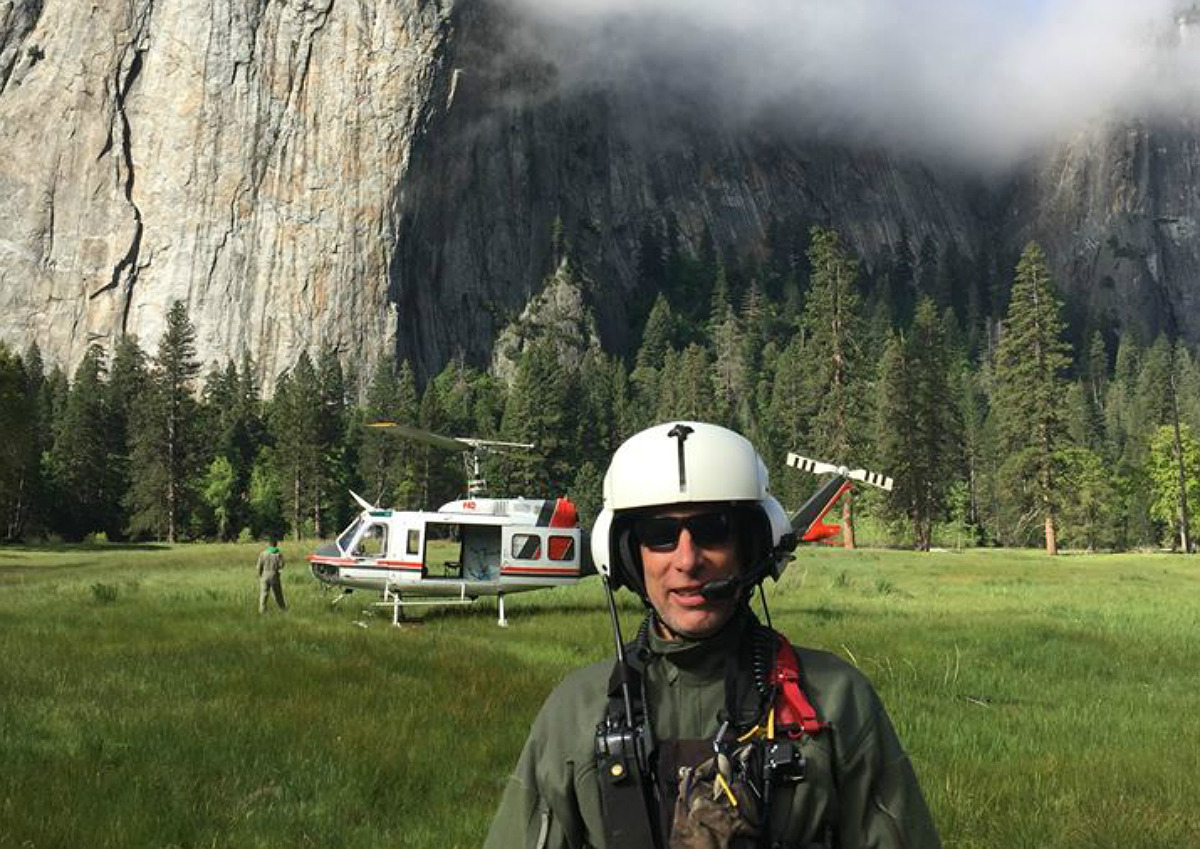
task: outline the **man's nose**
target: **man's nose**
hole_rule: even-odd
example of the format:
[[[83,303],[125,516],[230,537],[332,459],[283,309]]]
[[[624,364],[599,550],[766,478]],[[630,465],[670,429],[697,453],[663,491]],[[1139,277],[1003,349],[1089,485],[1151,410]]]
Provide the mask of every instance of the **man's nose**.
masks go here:
[[[701,548],[694,543],[690,530],[685,527],[681,529],[678,541],[674,552],[673,565],[681,571],[693,571],[701,565]]]

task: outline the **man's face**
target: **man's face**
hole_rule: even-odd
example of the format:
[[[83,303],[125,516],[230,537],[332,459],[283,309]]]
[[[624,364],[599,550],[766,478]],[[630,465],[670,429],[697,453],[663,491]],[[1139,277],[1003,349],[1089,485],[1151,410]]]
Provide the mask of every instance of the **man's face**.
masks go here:
[[[634,525],[640,548],[647,595],[659,618],[671,631],[664,635],[673,639],[673,633],[693,638],[703,638],[717,633],[736,611],[738,594],[718,600],[708,601],[699,592],[704,585],[715,580],[736,576],[741,569],[731,511],[716,505],[689,505],[664,509],[637,521]]]

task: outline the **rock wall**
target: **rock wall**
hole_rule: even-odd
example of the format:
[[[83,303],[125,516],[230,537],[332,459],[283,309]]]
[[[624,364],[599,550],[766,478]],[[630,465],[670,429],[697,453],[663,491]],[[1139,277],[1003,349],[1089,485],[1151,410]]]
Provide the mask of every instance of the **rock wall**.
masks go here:
[[[795,217],[836,226],[869,265],[904,232],[974,256],[986,247],[1014,257],[1029,237],[1044,242],[1079,323],[1175,330],[1200,342],[1197,210],[1200,167],[1196,127],[1096,129],[980,199],[978,185],[957,174],[878,151],[796,138],[767,126],[724,125],[701,105],[674,96],[661,77],[620,89],[565,89],[501,6],[481,0],[113,0],[0,0],[0,338],[20,348],[36,340],[48,357],[72,368],[92,341],[110,346],[121,333],[133,333],[152,351],[171,301],[188,302],[204,361],[253,354],[266,385],[304,349],[333,344],[362,375],[388,349],[412,360],[419,376],[430,376],[454,356],[485,367],[502,328],[533,300],[554,268],[550,234],[556,218],[587,272],[600,336],[609,350],[626,350],[633,342],[627,306],[635,289],[639,234],[645,222],[673,219],[693,248],[707,229],[720,246],[753,251],[774,220]]]
[[[1074,323],[1104,329],[1131,328],[1149,342],[1160,333],[1179,334],[1192,345],[1200,344],[1200,121],[1180,121],[1151,127],[1139,122],[1093,129],[1078,135],[1042,162],[1034,164],[1021,182],[1007,213],[1012,248],[1036,238],[1046,250]]]
[[[267,380],[306,347],[327,344],[368,363],[395,342],[396,314],[389,291],[393,247],[396,243],[398,189],[404,182],[413,140],[419,136],[440,85],[450,8],[437,0],[367,3],[320,0],[145,0],[98,3],[76,0],[25,1],[0,8],[0,337],[20,346],[36,339],[49,358],[72,364],[93,341],[108,345],[123,331],[135,334],[153,351],[172,301],[188,302],[202,359],[221,359],[250,349]]]

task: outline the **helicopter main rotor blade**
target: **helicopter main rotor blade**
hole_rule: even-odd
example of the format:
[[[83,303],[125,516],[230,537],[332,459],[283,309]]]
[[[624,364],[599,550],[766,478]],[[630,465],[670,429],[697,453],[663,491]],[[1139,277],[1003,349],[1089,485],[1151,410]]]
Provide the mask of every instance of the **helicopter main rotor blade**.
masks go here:
[[[458,437],[457,440],[472,449],[494,450],[501,449],[508,453],[507,449],[532,449],[536,446],[531,443],[524,443],[508,442],[468,437]]]
[[[474,446],[469,442],[440,435],[411,426],[389,421],[381,421],[368,424],[369,427],[392,429],[400,435],[420,441],[446,450],[459,451],[474,451]]]

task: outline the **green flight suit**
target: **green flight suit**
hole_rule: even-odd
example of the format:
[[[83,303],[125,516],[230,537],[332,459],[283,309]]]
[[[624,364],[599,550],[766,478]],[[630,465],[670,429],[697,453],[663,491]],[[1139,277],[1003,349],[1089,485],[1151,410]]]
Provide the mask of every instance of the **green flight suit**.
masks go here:
[[[939,849],[940,841],[910,763],[873,688],[859,671],[832,654],[797,647],[804,693],[830,727],[801,742],[807,765],[805,781],[777,790],[771,816],[771,838],[787,849],[830,847],[854,849]],[[515,770],[509,779],[484,849],[634,849],[630,847],[605,847],[594,745],[596,726],[605,714],[612,661],[604,661],[573,672],[553,691],[538,714]],[[730,651],[743,652],[751,617],[746,615],[732,621],[721,633],[706,641],[666,641],[651,633],[646,685],[655,741],[712,739],[717,730],[717,713],[724,706],[726,657]]]
[[[268,599],[272,594],[281,610],[287,610],[287,606],[282,589],[281,572],[284,567],[284,559],[278,547],[270,546],[259,554],[256,565],[259,578],[259,610],[260,614],[265,612]]]

